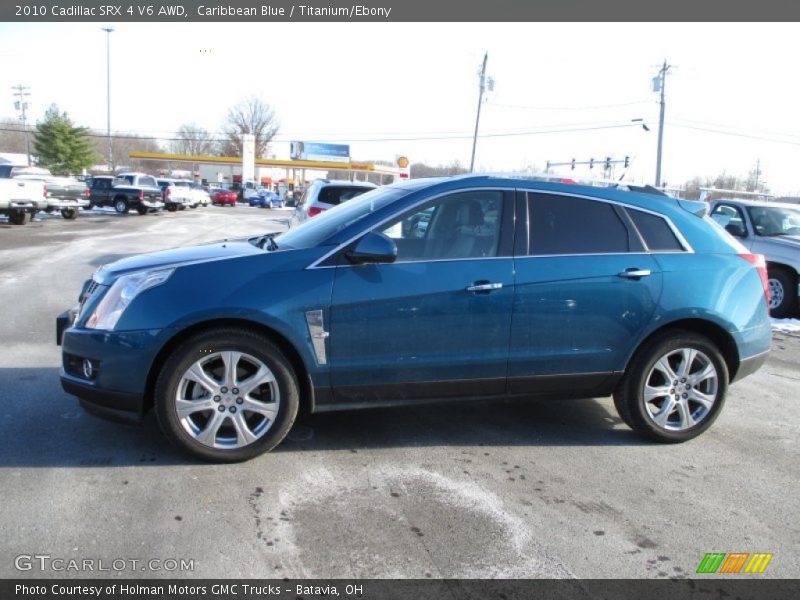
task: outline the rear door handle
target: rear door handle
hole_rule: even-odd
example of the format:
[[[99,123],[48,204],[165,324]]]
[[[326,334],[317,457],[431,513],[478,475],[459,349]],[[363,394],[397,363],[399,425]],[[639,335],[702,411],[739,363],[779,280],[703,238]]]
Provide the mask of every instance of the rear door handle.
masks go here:
[[[617,274],[620,277],[633,279],[637,279],[651,275],[651,270],[647,269],[641,269],[631,268]]]
[[[476,282],[472,285],[465,288],[467,292],[488,292],[499,289],[503,287],[502,283]]]

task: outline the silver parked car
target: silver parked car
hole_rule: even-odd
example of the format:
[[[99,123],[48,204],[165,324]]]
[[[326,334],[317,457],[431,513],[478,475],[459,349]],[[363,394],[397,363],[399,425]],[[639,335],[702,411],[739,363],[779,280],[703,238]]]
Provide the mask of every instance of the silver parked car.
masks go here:
[[[306,189],[295,208],[292,219],[292,226],[299,224],[359,195],[379,187],[373,183],[353,181],[332,181],[320,179],[312,182]]]
[[[752,253],[765,255],[767,263],[770,298],[769,308],[774,317],[786,317],[794,315],[798,307],[798,275],[800,271],[800,206],[780,203],[734,199],[720,199],[711,203],[711,217],[730,234],[735,237]]]

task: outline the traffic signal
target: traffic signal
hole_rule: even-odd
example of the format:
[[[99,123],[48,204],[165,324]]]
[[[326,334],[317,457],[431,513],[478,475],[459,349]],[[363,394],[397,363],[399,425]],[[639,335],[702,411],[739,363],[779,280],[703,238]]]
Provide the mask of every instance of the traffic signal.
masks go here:
[[[574,158],[571,161],[571,170],[573,170],[575,169],[576,161]]]
[[[629,166],[629,156],[625,156],[624,161],[624,168],[626,168],[626,170]]]
[[[590,158],[589,163],[589,168],[593,170],[594,160],[593,158]]]
[[[611,158],[606,156],[604,168],[607,170],[610,170],[611,166]]]

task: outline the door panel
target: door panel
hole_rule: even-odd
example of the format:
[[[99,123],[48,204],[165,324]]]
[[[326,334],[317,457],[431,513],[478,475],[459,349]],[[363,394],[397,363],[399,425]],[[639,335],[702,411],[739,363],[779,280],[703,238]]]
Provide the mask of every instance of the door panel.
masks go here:
[[[337,268],[331,313],[331,379],[336,398],[342,400],[433,397],[453,395],[462,396],[504,393],[510,320],[513,292],[513,259],[509,258],[430,262],[416,262]],[[503,288],[484,293],[466,291],[467,287],[482,281],[503,284]],[[431,387],[430,382],[447,382]]]
[[[520,258],[516,262],[516,280],[509,362],[509,392],[537,391],[523,380],[529,378],[562,374],[608,374],[621,369],[625,358],[654,313],[661,289],[661,274],[657,262],[648,254],[599,256],[556,256]],[[618,276],[621,272],[633,268],[651,271],[650,275],[637,280]],[[583,381],[575,380],[575,386],[598,384],[593,377]]]
[[[496,190],[473,190],[444,196],[422,204],[377,229],[393,240],[399,249],[396,263],[354,266],[340,263],[336,270],[331,310],[331,379],[335,397],[341,401],[353,401],[487,395],[504,393],[513,295],[513,193]]]

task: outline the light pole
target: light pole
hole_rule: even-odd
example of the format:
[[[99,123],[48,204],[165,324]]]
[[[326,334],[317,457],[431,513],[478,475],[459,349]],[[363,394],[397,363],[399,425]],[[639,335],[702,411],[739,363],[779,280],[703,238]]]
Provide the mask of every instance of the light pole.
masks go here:
[[[108,153],[108,165],[113,174],[114,169],[113,162],[113,155],[111,133],[111,115],[110,76],[110,34],[114,31],[114,27],[106,27],[101,29],[106,32],[107,36],[107,131]]]
[[[486,75],[486,68],[488,57],[488,52],[486,52],[483,59],[482,65],[478,73],[479,75],[479,95],[476,119],[470,165],[469,171],[473,173],[477,139],[481,109],[483,99],[483,95],[487,88],[491,91],[493,91],[494,81],[491,77],[487,78]]]

